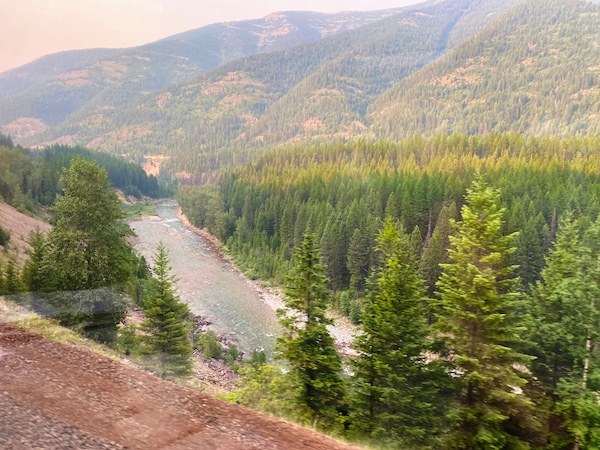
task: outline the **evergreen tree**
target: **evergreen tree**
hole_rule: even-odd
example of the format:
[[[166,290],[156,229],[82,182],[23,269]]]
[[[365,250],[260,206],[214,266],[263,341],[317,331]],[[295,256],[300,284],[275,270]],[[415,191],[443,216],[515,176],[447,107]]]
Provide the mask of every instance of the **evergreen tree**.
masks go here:
[[[350,274],[350,286],[357,292],[363,292],[365,285],[365,280],[368,275],[370,258],[370,253],[368,232],[365,228],[357,229],[356,228],[353,233],[350,240],[347,256],[347,261],[346,265]]]
[[[148,356],[150,363],[162,378],[187,375],[191,372],[192,364],[191,359],[192,347],[184,321],[189,313],[188,306],[180,302],[174,291],[175,278],[170,274],[171,269],[166,249],[162,243],[158,247],[154,259],[152,286],[152,293],[146,298],[144,312],[146,318],[141,328],[147,333],[143,338],[144,352]]]
[[[31,234],[29,241],[31,248],[27,253],[29,257],[25,263],[23,268],[22,279],[27,291],[32,292],[38,292],[42,290],[45,284],[42,278],[42,268],[45,252],[45,238],[43,234],[38,232],[35,232]]]
[[[2,228],[1,226],[0,229],[0,246],[5,247],[6,247],[8,243],[10,240],[10,233]]]
[[[15,253],[14,255],[13,253],[8,259],[4,272],[4,294],[11,295],[21,293],[25,291],[25,287],[22,281]]]
[[[313,424],[313,426],[322,428],[332,426],[342,404],[344,392],[341,376],[341,361],[335,347],[333,340],[326,327],[333,322],[325,316],[330,293],[326,286],[328,281],[325,276],[319,253],[314,243],[314,235],[306,231],[302,244],[295,254],[296,265],[287,279],[284,299],[287,309],[278,311],[283,331],[282,337],[278,339],[278,355],[289,362],[289,374],[296,388],[294,401],[298,407],[299,419]]]
[[[525,369],[532,359],[518,351],[522,344],[516,314],[521,303],[518,294],[512,293],[516,280],[513,275],[514,267],[507,264],[513,249],[510,244],[514,236],[501,236],[504,210],[499,208],[499,194],[478,178],[467,191],[466,202],[462,209],[462,221],[456,224],[457,234],[451,237],[450,264],[443,264],[443,272],[438,284],[441,306],[441,312],[436,325],[440,338],[445,341],[447,353],[454,366],[453,370],[460,383],[459,403],[448,413],[452,426],[445,442],[446,448],[461,449],[483,449],[528,448],[525,441],[536,428],[531,400],[519,390],[525,385]]]
[[[353,400],[353,426],[362,433],[378,440],[394,442],[397,446],[428,443],[439,431],[440,403],[436,397],[444,384],[444,376],[435,365],[426,363],[425,353],[428,349],[427,336],[423,306],[424,287],[415,270],[410,237],[397,230],[390,217],[378,237],[378,251],[384,253],[385,262],[383,267],[372,277],[363,317],[362,333],[356,338],[355,347],[362,355],[354,361],[355,373],[355,392]]]
[[[552,448],[597,448],[600,444],[600,406],[596,395],[600,388],[600,357],[596,349],[600,335],[600,312],[598,299],[600,295],[600,273],[598,269],[598,257],[600,253],[600,223],[596,223],[586,232],[583,243],[580,237],[580,223],[568,218],[560,224],[555,245],[547,259],[547,266],[542,272],[542,281],[536,285],[532,299],[533,307],[532,353],[536,356],[532,368],[536,380],[540,383],[544,398],[548,400],[546,437]]]
[[[451,205],[445,206],[441,209],[437,219],[435,229],[425,249],[419,262],[419,271],[421,276],[426,282],[428,296],[433,297],[435,290],[435,286],[442,272],[441,264],[448,262],[449,237],[451,233],[450,221],[456,219],[457,214],[456,210],[456,206],[453,202]]]
[[[539,278],[543,265],[543,252],[542,243],[538,229],[538,218],[534,217],[529,219],[524,227],[515,240],[516,250],[512,258],[514,262],[518,267],[516,273],[519,277],[522,290],[526,292],[530,292],[530,288]]]

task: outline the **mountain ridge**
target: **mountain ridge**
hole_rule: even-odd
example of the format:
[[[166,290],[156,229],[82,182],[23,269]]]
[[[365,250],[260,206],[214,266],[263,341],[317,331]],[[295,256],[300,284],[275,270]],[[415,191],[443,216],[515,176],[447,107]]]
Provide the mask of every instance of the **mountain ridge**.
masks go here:
[[[225,62],[245,56],[278,50],[320,39],[327,34],[333,34],[365,24],[393,14],[394,9],[375,12],[354,12],[333,14],[284,12],[252,20],[213,24],[171,36],[134,48],[81,50],[48,55],[33,62],[0,74],[0,125],[12,125],[8,129],[17,139],[32,132],[27,130],[22,131],[18,119],[33,119],[38,121],[35,131],[59,124],[72,114],[84,108],[109,108],[121,106],[174,83],[182,82],[201,72],[217,67]],[[79,57],[79,63],[72,61],[75,56]]]

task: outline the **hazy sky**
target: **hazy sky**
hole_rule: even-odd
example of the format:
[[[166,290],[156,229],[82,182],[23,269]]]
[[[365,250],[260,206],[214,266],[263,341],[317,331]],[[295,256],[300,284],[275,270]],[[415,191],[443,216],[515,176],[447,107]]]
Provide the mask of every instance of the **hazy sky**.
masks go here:
[[[422,0],[254,0],[32,0],[0,0],[0,72],[21,65],[46,54],[64,50],[98,47],[127,47],[147,43],[174,34],[203,26],[211,23],[263,17],[271,12],[290,10],[304,10],[330,12],[353,10],[370,10],[391,8],[417,3]]]

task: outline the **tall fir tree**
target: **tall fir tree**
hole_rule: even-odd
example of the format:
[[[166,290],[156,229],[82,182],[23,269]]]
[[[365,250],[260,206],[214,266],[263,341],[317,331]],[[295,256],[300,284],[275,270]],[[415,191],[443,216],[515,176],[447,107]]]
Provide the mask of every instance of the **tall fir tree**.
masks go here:
[[[537,429],[532,402],[522,391],[526,381],[526,371],[532,358],[518,351],[523,345],[517,314],[522,303],[518,294],[512,292],[517,281],[513,274],[515,267],[507,264],[514,249],[511,245],[514,236],[502,236],[504,209],[499,209],[499,193],[478,178],[467,191],[466,202],[461,211],[463,220],[456,224],[456,235],[450,237],[449,263],[442,266],[443,270],[438,286],[441,303],[441,312],[435,325],[439,338],[444,340],[448,358],[453,362],[453,372],[460,383],[459,403],[448,413],[452,426],[445,440],[444,447],[455,449],[528,449],[526,440],[531,438]]]
[[[341,359],[335,347],[334,341],[326,326],[332,324],[332,320],[326,317],[326,310],[331,293],[327,288],[327,279],[311,232],[307,230],[302,243],[295,253],[295,266],[286,281],[284,301],[287,309],[278,311],[283,332],[277,343],[279,357],[289,361],[289,375],[296,387],[294,401],[298,407],[298,418],[318,428],[326,428],[334,426],[336,419],[343,404],[344,388],[341,376]]]
[[[144,352],[147,356],[151,365],[161,377],[166,378],[189,375],[192,368],[191,356],[192,352],[192,347],[184,321],[189,313],[189,309],[184,303],[180,302],[174,291],[175,278],[171,274],[171,268],[166,249],[162,243],[158,247],[154,257],[153,276],[151,281],[152,289],[145,301],[144,313],[146,318],[141,327],[146,333],[143,338]]]
[[[397,447],[431,443],[440,430],[441,403],[438,395],[447,381],[446,376],[437,363],[426,363],[426,352],[430,349],[424,311],[424,284],[416,273],[410,237],[398,230],[390,217],[379,234],[377,250],[383,254],[384,264],[370,279],[361,332],[356,338],[355,347],[361,354],[354,362],[354,391],[352,405],[352,425],[362,434]]]
[[[547,258],[547,265],[542,272],[542,280],[536,285],[532,298],[532,352],[536,357],[532,365],[533,373],[540,386],[546,408],[546,439],[551,448],[600,448],[600,404],[597,399],[600,388],[600,358],[597,347],[600,336],[600,272],[598,267],[600,252],[600,222],[594,224],[586,231],[582,241],[579,222],[568,217],[561,221],[555,245]]]

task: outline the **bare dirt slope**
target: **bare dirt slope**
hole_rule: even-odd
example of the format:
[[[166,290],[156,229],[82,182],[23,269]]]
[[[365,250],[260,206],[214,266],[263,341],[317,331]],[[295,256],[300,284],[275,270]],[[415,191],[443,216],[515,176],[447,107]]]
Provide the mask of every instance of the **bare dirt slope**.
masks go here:
[[[51,225],[23,214],[19,212],[14,208],[6,204],[0,202],[0,226],[10,233],[11,237],[8,245],[10,249],[17,249],[22,260],[25,256],[25,251],[31,248],[28,243],[30,235],[32,231],[39,231],[47,234],[51,230]]]
[[[204,394],[172,384],[149,374],[82,349],[61,344],[5,323],[0,323],[0,448],[15,449],[48,448],[204,449],[324,449],[331,450],[352,448],[321,435],[219,400]]]

